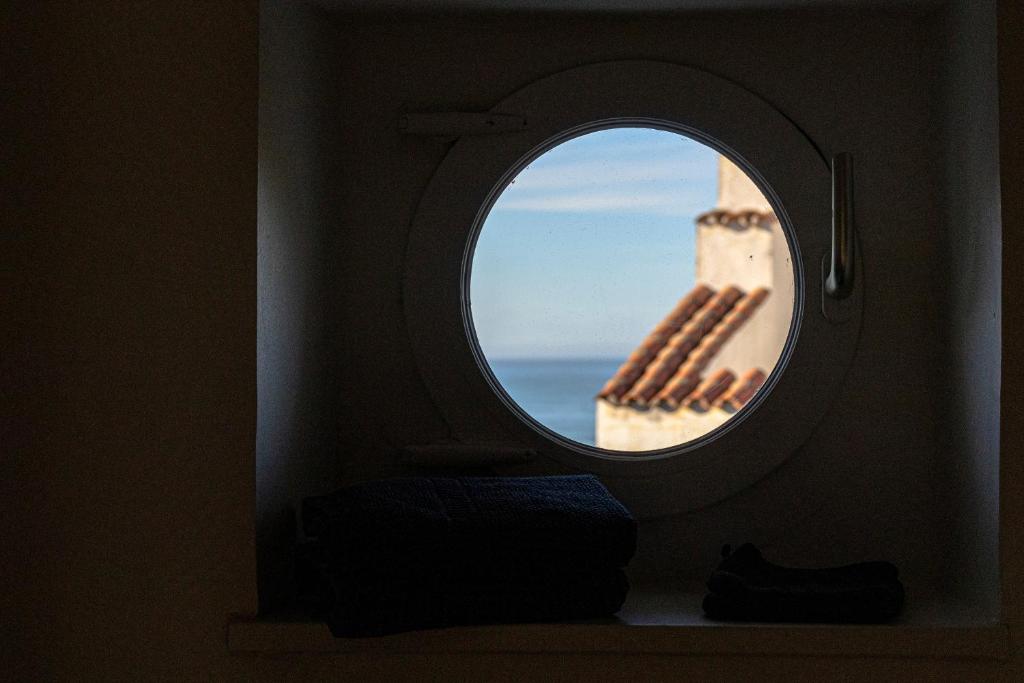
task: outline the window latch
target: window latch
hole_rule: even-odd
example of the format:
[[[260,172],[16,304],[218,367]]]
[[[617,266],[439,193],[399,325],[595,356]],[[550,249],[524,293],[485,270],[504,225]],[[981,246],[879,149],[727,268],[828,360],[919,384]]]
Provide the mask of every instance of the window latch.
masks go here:
[[[525,117],[511,114],[462,112],[437,112],[435,113],[407,113],[400,117],[398,127],[401,132],[408,135],[457,137],[465,135],[487,135],[511,133],[523,130],[527,125]]]
[[[843,300],[853,293],[855,265],[855,243],[853,209],[853,181],[852,158],[849,153],[839,153],[832,157],[832,238],[829,270],[824,284],[826,294],[833,299]]]

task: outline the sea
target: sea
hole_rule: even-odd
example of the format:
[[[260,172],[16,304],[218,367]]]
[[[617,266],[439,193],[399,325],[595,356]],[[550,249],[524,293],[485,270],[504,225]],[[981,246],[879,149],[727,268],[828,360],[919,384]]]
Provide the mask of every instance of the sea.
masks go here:
[[[595,396],[620,365],[623,359],[489,359],[491,370],[509,395],[524,411],[546,427],[566,437],[587,445],[595,445]]]

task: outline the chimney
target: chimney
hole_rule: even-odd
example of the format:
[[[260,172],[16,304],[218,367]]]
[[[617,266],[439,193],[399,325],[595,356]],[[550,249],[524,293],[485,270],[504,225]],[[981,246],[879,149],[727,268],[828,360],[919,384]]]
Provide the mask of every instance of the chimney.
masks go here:
[[[788,244],[770,205],[760,191],[740,168],[723,156],[719,156],[717,208],[696,217],[696,281],[718,290],[731,286],[737,286],[746,293],[764,287],[768,297],[735,337],[725,345],[708,368],[708,373],[725,367],[740,372],[753,368],[769,369],[774,366],[789,330],[793,303],[793,277]]]
[[[760,191],[750,179],[746,173],[724,156],[719,155],[718,190],[717,207],[734,212],[748,210],[762,212],[772,212],[771,207]]]

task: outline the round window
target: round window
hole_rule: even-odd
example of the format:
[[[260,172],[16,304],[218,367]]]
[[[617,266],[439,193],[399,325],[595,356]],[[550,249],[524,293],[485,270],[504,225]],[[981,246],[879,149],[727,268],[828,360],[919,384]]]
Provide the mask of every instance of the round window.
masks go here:
[[[831,247],[831,176],[827,156],[789,119],[751,91],[706,72],[660,62],[623,61],[579,66],[529,83],[494,105],[490,113],[515,117],[523,125],[497,130],[471,126],[448,150],[422,195],[410,232],[402,294],[409,338],[423,383],[448,428],[447,439],[487,448],[494,443],[528,446],[534,459],[506,465],[514,473],[592,471],[641,517],[695,509],[733,494],[766,475],[805,443],[838,394],[857,345],[861,305],[857,274],[852,295],[838,303],[827,298],[824,283]]]
[[[469,323],[479,347],[479,356],[509,406],[538,431],[585,447],[637,453],[672,448],[721,432],[757,395],[780,360],[793,320],[794,284],[792,255],[780,221],[757,185],[734,162],[710,147],[675,131],[644,127],[618,127],[594,131],[561,142],[531,160],[503,187],[480,226],[470,257]]]

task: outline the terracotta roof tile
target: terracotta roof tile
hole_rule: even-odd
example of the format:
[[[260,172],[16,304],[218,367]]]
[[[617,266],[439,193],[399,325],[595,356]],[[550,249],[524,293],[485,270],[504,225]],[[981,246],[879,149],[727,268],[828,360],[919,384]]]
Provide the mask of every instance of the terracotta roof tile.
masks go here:
[[[642,406],[656,403],[673,411],[682,405],[701,411],[716,407],[737,411],[751,398],[765,381],[765,373],[757,368],[746,371],[738,380],[733,371],[723,368],[704,379],[703,373],[722,347],[753,314],[770,293],[766,288],[757,288],[745,295],[738,287],[728,286],[717,292],[704,285],[698,285],[680,301],[669,315],[655,328],[612,377],[598,395],[599,399]]]
[[[707,366],[721,348],[750,317],[756,309],[768,295],[768,290],[764,288],[757,288],[738,301],[730,312],[707,334],[700,341],[699,345],[689,356],[686,362],[695,366],[700,370]]]
[[[732,371],[722,368],[709,376],[692,392],[688,395],[684,402],[687,407],[707,411],[712,407],[713,402],[729,390],[736,379],[736,375]]]
[[[647,366],[668,341],[712,296],[715,291],[701,283],[680,300],[672,311],[664,318],[620,367],[615,374],[599,392],[598,397],[616,402],[631,388]]]
[[[678,407],[689,393],[695,389],[704,370],[710,363],[721,348],[750,317],[767,296],[769,292],[764,288],[757,288],[736,302],[728,314],[722,318],[688,355],[685,362],[677,371],[675,375],[654,394],[654,401],[672,409]]]
[[[713,405],[729,410],[736,411],[743,407],[758,391],[767,379],[765,372],[759,368],[752,368],[746,372],[723,393]]]
[[[676,409],[681,403],[700,383],[700,372],[689,366],[683,366],[658,393],[658,400],[665,408]]]
[[[710,298],[677,333],[673,335],[646,368],[638,381],[622,398],[624,402],[647,404],[677,372],[706,335],[710,331],[721,321],[743,295],[743,291],[734,286],[727,286]]]

